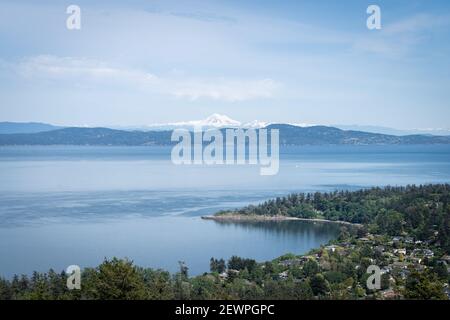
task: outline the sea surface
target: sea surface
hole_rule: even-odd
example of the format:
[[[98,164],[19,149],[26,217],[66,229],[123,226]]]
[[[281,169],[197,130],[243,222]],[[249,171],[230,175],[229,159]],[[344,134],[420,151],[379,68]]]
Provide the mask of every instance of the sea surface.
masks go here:
[[[295,192],[351,190],[375,186],[450,182],[450,146],[441,145],[429,146],[348,146],[286,147],[281,149],[279,174],[272,176],[261,176],[258,165],[222,166],[174,165],[170,160],[170,147],[118,147],[34,146],[0,147],[0,276],[10,277],[14,274],[30,274],[33,270],[46,271],[50,268],[60,271],[73,264],[83,267],[97,266],[104,258],[127,257],[140,266],[177,271],[179,261],[184,261],[193,275],[208,271],[210,257],[229,259],[233,254],[262,261],[272,259],[289,252],[300,254],[326,243],[338,235],[339,225],[296,221],[274,222],[222,223],[200,219],[202,215],[213,214],[220,210],[240,207]]]

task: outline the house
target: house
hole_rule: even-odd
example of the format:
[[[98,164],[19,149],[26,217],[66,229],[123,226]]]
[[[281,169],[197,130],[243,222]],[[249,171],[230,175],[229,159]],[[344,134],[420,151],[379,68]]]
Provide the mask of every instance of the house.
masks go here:
[[[406,254],[407,253],[405,248],[401,249],[394,249],[394,254],[400,255],[401,253],[404,257]]]
[[[388,289],[383,291],[382,290],[381,295],[382,299],[394,299],[398,298],[398,293],[397,295],[393,289]]]
[[[424,249],[423,252],[424,256],[428,258],[430,258],[434,257],[434,252],[432,250],[428,249]]]
[[[343,242],[339,244],[342,244],[340,245],[346,248],[347,248],[351,246],[351,243],[349,242]]]
[[[408,265],[408,264],[404,262],[397,261],[392,264],[392,265],[394,268],[403,269],[407,269]]]
[[[447,296],[449,300],[450,298],[450,288],[448,283],[447,283],[443,285],[444,289],[444,292]]]
[[[340,249],[340,247],[335,245],[328,245],[330,246],[326,246],[325,249],[328,251],[330,251],[334,253],[336,250]]]
[[[376,237],[372,234],[370,233],[368,235],[367,233],[367,237],[370,239],[368,240],[374,240],[375,238]]]
[[[414,239],[411,237],[406,237],[404,241],[405,243],[412,244],[414,243]]]
[[[447,268],[448,273],[450,274],[450,256],[448,255],[444,255],[441,259],[440,261],[444,264]]]
[[[233,269],[229,269],[228,272],[227,276],[230,276],[230,274],[237,275],[241,272],[238,270]]]
[[[279,262],[280,265],[286,267],[295,266],[299,266],[308,259],[304,258],[301,258],[303,259],[292,259],[284,260]]]
[[[414,249],[412,253],[411,252],[411,256],[420,257],[424,257],[424,251],[421,249]]]
[[[287,279],[288,277],[288,271],[285,271],[278,274],[278,275],[280,279]]]
[[[302,258],[304,262],[308,261],[309,260],[318,260],[320,258],[318,254],[314,254],[314,255],[303,256]]]
[[[421,264],[423,260],[422,258],[418,257],[410,256],[408,260],[412,262],[413,263],[417,264]]]
[[[375,250],[380,253],[383,253],[385,251],[385,247],[381,245],[379,245],[375,247]]]
[[[381,270],[381,274],[387,274],[391,273],[392,269],[391,267],[387,266],[383,267]]]
[[[404,269],[400,271],[399,274],[400,275],[402,279],[406,279],[409,276],[410,272],[409,270],[405,269]]]

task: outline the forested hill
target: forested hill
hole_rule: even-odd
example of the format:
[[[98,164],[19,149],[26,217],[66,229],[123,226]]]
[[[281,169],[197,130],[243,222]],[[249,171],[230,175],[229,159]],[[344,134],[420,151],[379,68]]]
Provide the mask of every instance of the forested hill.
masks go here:
[[[280,132],[280,144],[285,145],[365,145],[406,144],[446,144],[450,143],[450,137],[446,136],[416,135],[399,136],[382,134],[359,131],[352,131],[342,130],[337,128],[324,126],[301,127],[283,124],[269,125],[266,129],[278,129]]]
[[[78,128],[74,127],[49,131],[32,133],[0,134],[0,145],[98,145],[127,146],[166,145],[172,145],[171,138],[172,131],[131,131],[117,130],[106,128]],[[300,127],[282,124],[268,126],[267,129],[278,129],[280,133],[280,145],[386,145],[409,144],[450,144],[450,137],[446,136],[415,135],[403,136],[388,135],[356,131],[348,131],[326,126]]]
[[[159,131],[149,132],[116,130],[107,128],[74,128],[68,128],[31,134],[6,134],[0,135],[0,145],[94,145],[105,146],[109,145],[116,146],[135,146],[158,145],[166,145],[170,144],[171,136],[171,131]]]
[[[29,123],[11,122],[0,122],[0,134],[6,134],[29,133],[35,133],[54,130],[61,129],[62,127],[52,125],[44,123],[28,122]]]
[[[315,218],[356,223],[361,223],[367,226],[371,232],[379,234],[399,235],[404,233],[424,241],[432,239],[439,242],[441,246],[446,252],[450,252],[450,185],[433,185],[398,187],[374,188],[356,191],[343,191],[327,193],[310,193],[294,194],[281,198],[277,198],[256,206],[250,206],[232,211],[219,212],[218,215],[247,215],[285,216],[303,218]]]

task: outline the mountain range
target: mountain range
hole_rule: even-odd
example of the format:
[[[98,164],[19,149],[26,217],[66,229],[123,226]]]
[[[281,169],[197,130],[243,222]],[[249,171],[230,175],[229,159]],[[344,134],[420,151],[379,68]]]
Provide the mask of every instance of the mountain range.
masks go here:
[[[159,130],[172,130],[178,128],[185,128],[191,130],[196,127],[209,128],[235,128],[239,127],[244,128],[263,128],[273,124],[279,124],[281,123],[256,120],[244,123],[230,118],[228,116],[215,113],[205,119],[200,120],[186,121],[167,123],[161,123],[151,124],[143,126],[113,127],[114,129],[125,130],[152,131]],[[424,129],[398,129],[380,126],[362,125],[347,125],[333,124],[329,126],[344,130],[357,131],[361,131],[373,133],[378,133],[390,135],[445,135],[450,135],[450,129],[440,128],[436,129],[432,128]],[[307,127],[318,126],[317,124],[292,122],[287,124],[299,127]]]
[[[114,129],[127,130],[150,131],[154,131],[171,130],[181,128],[192,130],[199,126],[204,129],[217,128],[261,128],[265,127],[271,123],[255,120],[245,123],[232,119],[228,116],[215,113],[211,115],[205,119],[199,120],[186,121],[167,123],[159,123],[151,124],[144,126],[113,127]]]
[[[27,133],[35,133],[47,131],[56,130],[64,127],[56,126],[44,123],[32,122],[23,123],[17,122],[0,122],[0,134],[4,134]]]
[[[146,125],[136,126],[107,126],[107,128],[128,131],[158,131],[171,130],[181,128],[192,130],[197,127],[202,127],[203,129],[216,128],[252,128],[256,129],[266,127],[272,124],[284,124],[282,123],[255,120],[245,123],[232,119],[228,116],[215,113],[205,119],[199,120],[185,121],[166,123],[154,123]],[[358,125],[360,124],[348,125],[333,124],[328,127],[333,127],[347,131],[358,131],[400,136],[409,135],[429,135],[450,136],[450,129],[441,128],[409,129],[397,129],[388,127],[368,125]],[[0,134],[31,133],[35,133],[48,131],[65,128],[62,126],[57,126],[49,124],[36,122],[20,123],[22,122],[0,122]],[[286,124],[298,127],[309,127],[318,126],[317,124],[303,123],[284,123]],[[71,126],[75,128],[80,126]]]
[[[350,130],[343,130],[335,127],[323,126],[304,126],[285,124],[266,124],[259,122],[242,124],[227,117],[218,117],[214,115],[201,122],[192,121],[181,123],[171,123],[172,128],[192,128],[198,126],[205,128],[217,128],[223,130],[227,128],[254,128],[258,130],[262,128],[271,129],[278,129],[280,133],[280,145],[380,145],[421,144],[450,144],[450,136],[414,135],[401,136]],[[153,130],[121,130],[109,128],[94,128],[76,127],[60,128],[49,125],[41,125],[32,124],[29,129],[24,126],[27,132],[0,134],[0,145],[90,145],[113,146],[138,146],[161,145],[172,145],[171,139],[172,129],[157,127]],[[8,126],[17,131],[21,126]],[[44,131],[35,132],[39,128]]]

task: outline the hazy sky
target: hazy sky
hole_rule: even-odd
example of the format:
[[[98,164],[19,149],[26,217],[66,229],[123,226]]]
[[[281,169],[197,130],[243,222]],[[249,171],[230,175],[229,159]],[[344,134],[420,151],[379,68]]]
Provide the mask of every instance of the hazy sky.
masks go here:
[[[16,1],[0,0],[0,121],[38,121],[66,125],[141,125],[204,118],[213,113],[222,113],[241,121],[260,120],[297,123],[382,125],[399,128],[450,128],[450,4],[449,0],[343,1],[232,0],[126,1]],[[367,8],[371,3],[381,6],[382,30],[368,30],[366,26]],[[81,7],[81,30],[67,30],[66,25],[66,9],[71,3]]]

